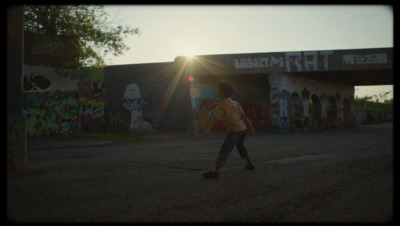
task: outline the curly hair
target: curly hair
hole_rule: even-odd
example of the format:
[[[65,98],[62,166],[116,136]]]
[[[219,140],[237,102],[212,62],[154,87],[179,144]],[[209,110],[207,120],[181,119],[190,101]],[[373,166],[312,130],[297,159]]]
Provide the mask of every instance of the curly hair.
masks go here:
[[[227,98],[232,96],[234,89],[233,83],[229,81],[221,81],[217,83],[217,87],[219,91],[223,96]]]

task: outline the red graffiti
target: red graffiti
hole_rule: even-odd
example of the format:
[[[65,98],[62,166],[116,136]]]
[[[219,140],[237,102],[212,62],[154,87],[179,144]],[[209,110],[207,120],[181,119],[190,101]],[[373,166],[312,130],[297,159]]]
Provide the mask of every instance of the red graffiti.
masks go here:
[[[248,117],[252,122],[255,129],[258,130],[269,130],[270,128],[270,108],[268,104],[256,101],[250,100],[243,100],[241,104],[244,111]]]

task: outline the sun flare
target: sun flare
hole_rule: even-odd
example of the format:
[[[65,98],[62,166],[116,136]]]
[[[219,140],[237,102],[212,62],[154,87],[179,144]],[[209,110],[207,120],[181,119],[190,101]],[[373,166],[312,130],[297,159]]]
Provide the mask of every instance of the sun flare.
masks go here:
[[[193,54],[188,54],[186,55],[187,59],[191,60],[195,58],[195,55]]]

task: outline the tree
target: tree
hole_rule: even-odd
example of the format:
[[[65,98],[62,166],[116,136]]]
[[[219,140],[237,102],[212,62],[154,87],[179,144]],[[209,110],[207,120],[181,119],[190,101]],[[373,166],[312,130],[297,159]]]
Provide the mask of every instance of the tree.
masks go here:
[[[139,33],[139,28],[132,28],[129,26],[112,26],[112,22],[108,21],[108,15],[104,10],[102,6],[86,5],[26,5],[24,9],[24,59],[26,64],[42,64],[58,68],[78,70],[84,67],[95,66],[102,67],[106,65],[103,59],[106,55],[111,53],[115,56],[121,55],[124,51],[129,49],[123,42],[127,36]]]
[[[382,99],[384,103],[385,102],[387,98],[387,96],[393,91],[389,91],[387,92],[383,92],[379,93],[379,95]]]

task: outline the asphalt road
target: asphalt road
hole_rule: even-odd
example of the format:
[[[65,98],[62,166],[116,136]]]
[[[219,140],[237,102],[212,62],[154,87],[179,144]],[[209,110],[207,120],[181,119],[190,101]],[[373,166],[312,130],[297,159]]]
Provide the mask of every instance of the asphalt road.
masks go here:
[[[69,141],[68,148],[49,148],[39,151],[33,151],[29,147],[35,144],[28,144],[28,169],[26,175],[7,179],[7,215],[9,221],[24,222],[286,222],[387,222],[393,221],[393,131],[392,124],[381,125],[331,131],[248,136],[245,143],[256,167],[254,171],[244,170],[245,162],[234,149],[218,180],[202,179],[201,173],[213,167],[213,163],[223,138],[223,134],[213,134],[205,138],[184,137],[172,139],[162,139],[144,143],[118,143],[73,147],[72,143],[81,141]]]

